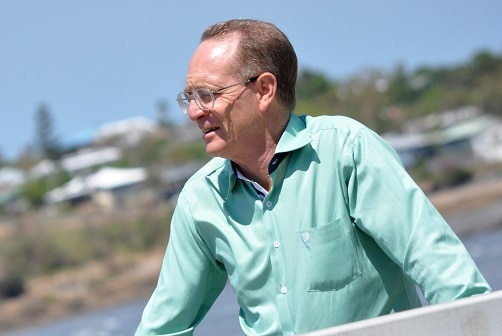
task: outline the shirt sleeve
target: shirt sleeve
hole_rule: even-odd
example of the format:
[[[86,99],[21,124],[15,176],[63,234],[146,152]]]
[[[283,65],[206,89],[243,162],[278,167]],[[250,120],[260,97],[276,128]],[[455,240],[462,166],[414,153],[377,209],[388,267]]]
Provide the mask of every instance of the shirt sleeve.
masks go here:
[[[346,152],[345,159],[347,185],[349,210],[354,221],[359,228],[374,239],[381,249],[397,264],[401,267],[406,275],[419,286],[429,303],[438,303],[478,294],[489,292],[490,288],[464,246],[426,196],[407,173],[395,151],[379,135],[364,127],[353,139],[352,148]]]
[[[206,314],[225,286],[227,275],[222,266],[218,264],[201,238],[191,218],[188,203],[181,200],[181,196],[172,218],[170,237],[162,265],[157,285],[144,310],[141,321],[136,332],[135,336],[152,335],[192,335],[195,328]]]

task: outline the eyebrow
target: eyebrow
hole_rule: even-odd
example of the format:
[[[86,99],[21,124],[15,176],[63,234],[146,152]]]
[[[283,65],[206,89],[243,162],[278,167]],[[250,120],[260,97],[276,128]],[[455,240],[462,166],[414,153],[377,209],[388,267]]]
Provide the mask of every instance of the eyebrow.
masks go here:
[[[238,85],[256,81],[260,75],[258,75],[248,79],[247,81],[241,83],[237,83],[230,85],[225,86],[220,86],[213,84],[205,84],[205,86],[199,86],[190,90],[186,86],[183,92],[190,94],[195,90],[200,88],[204,88],[209,90],[213,93],[220,93],[217,91],[223,90],[229,88],[233,86],[237,86]],[[211,88],[213,86],[216,88]]]
[[[206,85],[199,86],[193,87],[195,86],[189,87],[186,86],[183,92],[190,93],[191,93],[195,90],[202,88],[204,88],[208,89],[212,91],[217,91],[220,87],[216,86],[218,85],[210,84],[204,84]],[[214,89],[210,88],[212,87],[216,87]]]

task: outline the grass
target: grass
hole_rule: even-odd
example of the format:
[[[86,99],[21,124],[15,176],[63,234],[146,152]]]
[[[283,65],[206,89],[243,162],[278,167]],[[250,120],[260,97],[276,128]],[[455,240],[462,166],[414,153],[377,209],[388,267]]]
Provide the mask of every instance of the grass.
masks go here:
[[[43,214],[27,216],[13,225],[0,236],[0,253],[2,261],[0,263],[0,298],[12,298],[23,294],[26,280],[33,277],[55,273],[66,269],[77,268],[91,261],[98,260],[102,261],[115,260],[120,256],[148,251],[166,245],[169,233],[169,224],[172,213],[172,208],[165,206],[160,206],[146,209],[126,210],[113,214],[84,214],[59,217],[49,216]]]

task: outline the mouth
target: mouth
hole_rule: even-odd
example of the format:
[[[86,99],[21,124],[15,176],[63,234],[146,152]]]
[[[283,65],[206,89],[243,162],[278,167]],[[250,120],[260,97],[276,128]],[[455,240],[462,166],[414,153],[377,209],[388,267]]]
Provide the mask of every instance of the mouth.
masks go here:
[[[203,133],[204,135],[215,131],[219,129],[219,127],[210,127],[212,128],[208,128],[204,130],[203,129]]]

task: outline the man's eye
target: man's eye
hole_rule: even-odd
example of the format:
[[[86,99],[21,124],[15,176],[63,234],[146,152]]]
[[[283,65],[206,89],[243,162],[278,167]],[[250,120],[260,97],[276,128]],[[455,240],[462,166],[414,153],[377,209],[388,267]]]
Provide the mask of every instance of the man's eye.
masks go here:
[[[212,97],[210,93],[199,93],[199,97],[201,101],[206,102],[210,102],[212,99]]]

